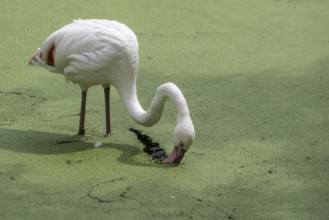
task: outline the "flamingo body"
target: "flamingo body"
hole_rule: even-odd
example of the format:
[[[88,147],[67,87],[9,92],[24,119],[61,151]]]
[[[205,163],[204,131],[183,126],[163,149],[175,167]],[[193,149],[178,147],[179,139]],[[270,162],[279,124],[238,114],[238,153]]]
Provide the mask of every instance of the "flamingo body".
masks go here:
[[[174,148],[172,152],[163,163],[179,163],[183,158],[185,153],[193,142],[195,135],[194,128],[186,101],[180,89],[174,83],[165,83],[158,88],[149,108],[146,112],[139,103],[136,91],[136,83],[139,59],[138,52],[138,43],[137,38],[133,31],[125,25],[115,21],[96,19],[90,19],[88,20],[75,20],[71,23],[61,28],[50,35],[46,39],[39,50],[33,55],[29,62],[30,65],[38,65],[46,68],[52,72],[63,74],[66,80],[79,85],[82,91],[82,96],[80,118],[79,134],[84,134],[84,120],[87,91],[91,86],[100,85],[104,87],[105,95],[106,117],[106,133],[110,133],[109,94],[109,89],[112,84],[117,90],[123,103],[125,108],[133,119],[138,123],[145,126],[151,126],[160,120],[166,99],[169,98],[173,101],[176,107],[176,127],[174,131]]]
[[[96,85],[103,85],[112,84],[116,87],[115,82],[123,81],[116,78],[135,79],[138,67],[138,43],[135,34],[125,25],[115,21],[93,19],[88,20],[76,20],[51,34],[44,42],[40,49],[36,53],[30,61],[30,64],[37,64],[45,67],[53,72],[63,74],[68,81],[79,84],[82,90],[88,90],[89,87]],[[40,57],[41,59],[35,60],[36,57]]]

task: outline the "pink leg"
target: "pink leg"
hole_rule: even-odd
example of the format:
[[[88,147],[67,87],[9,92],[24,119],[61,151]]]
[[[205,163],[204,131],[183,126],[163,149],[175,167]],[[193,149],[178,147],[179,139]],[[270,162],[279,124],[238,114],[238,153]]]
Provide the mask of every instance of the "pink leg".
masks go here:
[[[84,135],[85,133],[84,125],[85,121],[85,115],[86,103],[87,91],[82,91],[81,102],[80,120],[79,129],[78,135]]]
[[[106,88],[104,88],[105,98],[105,106],[106,122],[106,134],[112,133],[111,132],[111,128],[110,111],[110,87]]]

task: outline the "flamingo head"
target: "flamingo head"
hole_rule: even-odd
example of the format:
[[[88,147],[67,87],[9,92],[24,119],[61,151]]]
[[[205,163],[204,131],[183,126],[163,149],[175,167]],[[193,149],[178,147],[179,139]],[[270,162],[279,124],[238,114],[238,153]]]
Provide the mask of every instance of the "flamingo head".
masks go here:
[[[166,164],[179,163],[180,163],[184,156],[187,151],[193,143],[195,136],[195,132],[193,124],[189,116],[186,120],[181,123],[177,124],[175,129],[174,136],[174,146],[172,151],[168,156],[162,163]]]
[[[38,48],[38,49],[35,53],[30,59],[28,63],[30,65],[37,65],[48,69],[49,71],[54,72],[55,72],[54,57],[54,53],[55,47],[53,43],[52,45],[48,50],[46,53],[43,53],[45,49]],[[44,55],[46,54],[47,56]]]

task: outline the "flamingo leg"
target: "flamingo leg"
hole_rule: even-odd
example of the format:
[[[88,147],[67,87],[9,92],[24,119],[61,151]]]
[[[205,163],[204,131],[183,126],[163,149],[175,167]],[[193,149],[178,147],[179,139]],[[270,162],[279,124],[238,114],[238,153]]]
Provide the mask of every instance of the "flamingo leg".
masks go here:
[[[105,100],[105,107],[106,123],[106,134],[112,133],[111,132],[111,128],[110,111],[110,87],[106,87],[108,88],[104,88]]]
[[[80,120],[79,129],[78,135],[84,135],[85,133],[84,125],[85,123],[85,115],[86,103],[87,91],[82,91],[81,102]]]

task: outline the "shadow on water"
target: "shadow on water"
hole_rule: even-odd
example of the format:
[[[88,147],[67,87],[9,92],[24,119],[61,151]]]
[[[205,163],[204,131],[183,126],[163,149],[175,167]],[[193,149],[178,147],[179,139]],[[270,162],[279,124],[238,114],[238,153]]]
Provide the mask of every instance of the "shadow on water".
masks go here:
[[[14,151],[23,153],[40,154],[61,154],[74,152],[86,150],[91,148],[90,143],[86,143],[82,138],[76,135],[72,136],[63,134],[44,132],[28,130],[14,130],[10,129],[0,128],[0,148],[6,150]]]
[[[61,154],[77,152],[94,149],[93,143],[88,142],[88,138],[83,136],[75,135],[72,136],[64,134],[45,132],[36,131],[16,130],[10,129],[0,128],[0,148],[4,150],[13,151],[22,153],[39,154],[45,154],[49,155],[56,154]],[[122,152],[117,159],[118,162],[125,164],[136,166],[147,166],[163,168],[168,167],[174,167],[178,165],[164,165],[158,164],[152,161],[139,161],[134,158],[139,154],[144,154],[140,148],[122,143],[114,143],[110,142],[104,144],[103,147],[105,148],[118,150]]]

